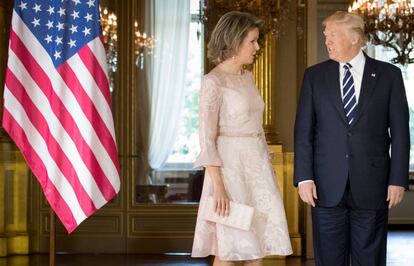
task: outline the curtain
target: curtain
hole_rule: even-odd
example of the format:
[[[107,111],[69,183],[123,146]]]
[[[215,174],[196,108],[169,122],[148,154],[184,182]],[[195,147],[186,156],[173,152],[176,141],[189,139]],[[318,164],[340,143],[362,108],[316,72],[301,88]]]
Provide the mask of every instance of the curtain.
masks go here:
[[[186,65],[188,47],[189,29],[191,17],[190,10],[190,0],[156,0],[151,2],[151,13],[154,17],[151,20],[151,29],[157,40],[152,58],[151,62],[145,67],[148,67],[147,73],[148,77],[150,109],[149,147],[148,156],[149,163],[152,169],[157,169],[162,167],[172,150],[177,134],[179,125],[178,120],[183,109]]]

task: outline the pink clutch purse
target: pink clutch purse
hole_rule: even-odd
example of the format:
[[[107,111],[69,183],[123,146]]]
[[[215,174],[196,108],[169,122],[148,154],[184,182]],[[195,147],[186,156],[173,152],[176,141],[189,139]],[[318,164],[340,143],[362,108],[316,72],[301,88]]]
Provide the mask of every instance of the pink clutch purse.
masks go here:
[[[243,230],[248,231],[250,228],[253,217],[254,212],[254,208],[250,206],[230,201],[230,212],[228,216],[220,216],[214,212],[214,204],[215,202],[213,196],[207,196],[201,198],[199,206],[200,214],[201,218],[205,220],[221,224]]]

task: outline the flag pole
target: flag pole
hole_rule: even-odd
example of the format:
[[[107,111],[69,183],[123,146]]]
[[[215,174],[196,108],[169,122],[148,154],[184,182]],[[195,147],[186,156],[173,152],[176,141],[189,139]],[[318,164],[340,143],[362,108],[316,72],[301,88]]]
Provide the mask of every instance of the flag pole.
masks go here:
[[[49,266],[55,266],[56,240],[56,217],[54,212],[52,208],[50,208],[50,223],[49,242]]]

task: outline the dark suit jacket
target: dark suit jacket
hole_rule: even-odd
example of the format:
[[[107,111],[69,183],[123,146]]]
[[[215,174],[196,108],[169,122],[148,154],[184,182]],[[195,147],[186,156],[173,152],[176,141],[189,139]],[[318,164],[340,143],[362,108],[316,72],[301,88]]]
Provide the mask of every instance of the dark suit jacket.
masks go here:
[[[366,56],[366,61],[362,81],[356,116],[353,123],[349,126],[344,112],[340,88],[339,63],[329,60],[311,67],[305,71],[297,113],[295,125],[295,142],[294,182],[296,186],[301,181],[312,179],[316,183],[318,196],[317,205],[327,207],[336,206],[342,198],[349,178],[351,192],[356,205],[365,209],[381,209],[386,208],[387,187],[392,184],[408,188],[409,154],[409,121],[408,106],[401,71],[391,64],[375,60]]]

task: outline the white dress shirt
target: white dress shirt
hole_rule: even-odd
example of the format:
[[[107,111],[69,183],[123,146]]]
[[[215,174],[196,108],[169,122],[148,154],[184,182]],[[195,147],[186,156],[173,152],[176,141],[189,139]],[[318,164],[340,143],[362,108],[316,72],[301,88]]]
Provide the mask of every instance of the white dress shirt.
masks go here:
[[[365,56],[363,53],[361,49],[358,54],[352,59],[348,62],[352,66],[350,69],[354,82],[355,91],[356,95],[356,100],[358,104],[359,96],[361,91],[361,87],[364,68],[366,60]],[[339,83],[340,81],[341,99],[343,95],[343,86],[342,81],[345,74],[345,70],[344,65],[347,63],[339,63],[339,72],[340,78]],[[298,183],[299,186],[304,183],[310,182],[314,182],[313,180],[309,179],[310,180],[305,180]]]
[[[366,59],[362,51],[360,50],[358,54],[351,60],[348,63],[351,64],[350,72],[351,72],[354,82],[354,86],[356,95],[356,100],[358,104],[358,102],[361,89],[362,78]],[[340,80],[341,98],[343,95],[343,86],[342,81],[344,77],[345,73],[345,69],[344,66],[346,63],[340,63],[339,71],[340,75]]]

